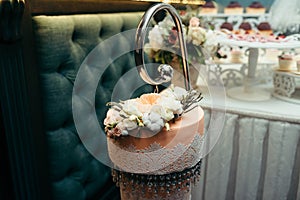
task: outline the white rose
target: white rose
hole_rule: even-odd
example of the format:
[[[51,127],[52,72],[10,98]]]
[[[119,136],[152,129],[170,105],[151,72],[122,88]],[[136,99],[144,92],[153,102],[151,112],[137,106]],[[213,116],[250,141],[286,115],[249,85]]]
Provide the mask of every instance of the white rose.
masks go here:
[[[129,101],[125,101],[123,105],[123,110],[121,110],[127,114],[127,115],[131,115],[142,116],[142,112],[138,109],[137,104],[138,103],[133,100],[127,100]]]
[[[165,97],[161,97],[158,102],[167,112],[170,111],[175,114],[181,114],[183,112],[182,105],[180,101],[173,98]]]
[[[113,110],[112,108],[108,110],[106,117],[104,120],[104,125],[108,125],[114,123],[116,123],[122,120],[123,119],[119,114],[119,112],[114,109]]]
[[[173,114],[172,110],[168,109],[164,107],[162,106],[164,105],[159,104],[161,105],[154,105],[151,110],[151,113],[156,113],[163,119],[167,121],[169,121],[174,118],[174,114]]]
[[[184,89],[180,87],[174,87],[172,86],[164,90],[160,93],[162,95],[160,96],[171,98],[175,98],[175,99],[180,101],[187,95],[187,91]]]
[[[138,128],[137,122],[135,120],[133,121],[129,119],[124,119],[122,122],[122,126],[126,128],[124,129],[131,130]]]
[[[176,97],[174,94],[173,89],[169,88],[168,88],[164,90],[159,94],[163,97],[177,98]]]
[[[120,122],[120,124],[119,122],[115,128],[116,130],[120,131],[121,135],[128,135],[128,131],[126,129],[126,127],[125,127],[123,122]]]
[[[183,88],[179,87],[175,87],[174,89],[174,93],[176,97],[176,99],[180,101],[185,97],[186,97],[188,92]]]
[[[212,51],[216,51],[217,49],[217,44],[218,46],[216,34],[211,30],[208,30],[207,34],[206,35],[206,40],[203,46],[209,51],[212,52]]]
[[[153,50],[153,51],[157,52],[159,50],[163,47],[163,39],[162,34],[160,29],[156,24],[150,32],[149,33],[149,37],[148,35],[149,41],[149,43],[151,47]]]
[[[156,132],[160,131],[164,125],[164,121],[163,120],[159,114],[155,112],[151,112],[149,113],[145,113],[142,118],[144,123],[146,127],[148,127],[151,131]]]
[[[200,27],[190,27],[188,31],[187,41],[190,42],[191,42],[195,45],[198,46],[204,43],[206,38],[206,33],[205,29],[204,29]]]

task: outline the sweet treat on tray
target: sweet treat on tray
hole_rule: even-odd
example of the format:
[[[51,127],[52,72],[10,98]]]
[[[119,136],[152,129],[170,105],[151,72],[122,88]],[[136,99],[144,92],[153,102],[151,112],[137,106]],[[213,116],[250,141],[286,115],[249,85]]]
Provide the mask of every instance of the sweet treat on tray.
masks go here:
[[[259,33],[263,35],[268,36],[274,33],[273,32],[273,31],[270,24],[267,22],[262,22],[257,26],[258,32]]]
[[[292,55],[284,54],[279,56],[278,57],[279,70],[284,71],[291,71],[293,67],[294,61],[294,60]]]
[[[245,31],[245,34],[249,34],[253,33],[252,27],[250,23],[248,22],[242,22],[239,27],[239,29]]]
[[[185,199],[189,196],[191,184],[199,178],[200,172],[201,156],[204,127],[204,113],[198,103],[202,98],[200,92],[193,90],[187,91],[182,88],[172,86],[159,93],[144,94],[138,98],[132,99],[118,103],[114,102],[109,103],[111,106],[104,121],[105,129],[107,136],[107,143],[109,156],[117,170],[113,170],[113,179],[120,187],[121,195],[121,199]],[[161,184],[167,184],[171,179],[175,188],[165,185],[161,191]]]
[[[243,14],[244,8],[236,1],[231,1],[224,9],[224,13],[227,14]]]
[[[229,39],[231,39],[239,41],[254,42],[267,43],[265,42],[280,43],[288,42],[293,39],[289,38],[288,38],[283,35],[274,35],[272,34],[267,36],[258,34],[246,34],[240,31],[232,33],[228,33],[226,37]]]
[[[217,8],[216,3],[215,3],[212,1],[206,1],[204,5],[202,6],[200,10],[200,14],[216,14],[218,13],[218,9]]]
[[[242,41],[249,42],[255,42],[264,43],[268,42],[273,43],[280,43],[293,42],[294,39],[290,37],[286,37],[286,36],[281,34],[277,35],[272,35],[274,34],[268,35],[263,35],[253,32],[253,34],[245,34],[245,31],[241,29],[241,31],[238,31],[228,32],[223,36],[225,37],[232,40]]]
[[[240,50],[232,50],[230,54],[231,56],[231,62],[234,63],[241,63],[242,61],[242,51]]]
[[[264,14],[266,10],[266,9],[260,2],[256,1],[252,2],[247,8],[246,6],[246,13],[251,14]]]
[[[220,27],[220,29],[225,29],[229,31],[233,31],[233,25],[232,24],[228,22],[224,22]]]

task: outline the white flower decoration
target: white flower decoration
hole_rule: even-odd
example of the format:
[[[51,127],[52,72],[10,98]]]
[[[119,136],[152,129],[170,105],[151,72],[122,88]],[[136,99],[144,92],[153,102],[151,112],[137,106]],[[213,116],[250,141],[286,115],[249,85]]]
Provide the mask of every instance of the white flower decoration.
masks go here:
[[[123,107],[123,111],[130,116],[130,115],[141,116],[142,116],[142,112],[138,109],[137,105],[138,105],[136,101],[132,100],[127,100],[129,101],[125,101]]]
[[[149,37],[148,35],[149,41],[149,43],[153,50],[153,51],[157,51],[161,49],[162,47],[163,49],[163,46],[164,40],[162,36],[161,29],[159,26],[155,25],[151,31],[149,33]]]
[[[136,130],[140,127],[144,127],[150,130],[155,133],[159,132],[164,126],[166,130],[170,130],[170,126],[168,122],[174,120],[190,110],[197,106],[197,102],[198,102],[202,99],[201,94],[197,91],[192,90],[188,92],[182,88],[176,87],[172,86],[166,89],[159,94],[155,93],[144,94],[138,98],[125,101],[121,101],[120,103],[110,102],[108,105],[112,106],[107,113],[107,116],[104,121],[105,131],[109,137],[118,137],[128,135],[130,131]]]
[[[187,41],[190,42],[195,45],[198,46],[202,45],[205,42],[206,38],[206,33],[205,29],[204,29],[200,27],[189,27],[187,38]]]
[[[161,130],[164,126],[164,122],[160,115],[158,113],[154,112],[149,112],[151,113],[145,113],[142,118],[143,121],[146,126],[153,132],[157,132]]]

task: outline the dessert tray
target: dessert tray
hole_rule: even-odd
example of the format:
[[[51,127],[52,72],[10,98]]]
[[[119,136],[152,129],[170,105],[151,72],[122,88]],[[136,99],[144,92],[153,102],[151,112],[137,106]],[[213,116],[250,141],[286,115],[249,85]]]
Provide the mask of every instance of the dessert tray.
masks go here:
[[[292,73],[298,75],[300,74],[300,72],[292,69],[284,69],[276,68],[273,70],[280,72],[287,72]]]
[[[230,33],[228,34],[224,33],[217,36],[218,42],[222,45],[244,47],[249,48],[248,61],[248,72],[244,82],[244,86],[242,87],[232,88],[227,91],[228,96],[239,100],[248,101],[264,101],[270,99],[271,95],[269,91],[263,90],[264,89],[255,88],[255,77],[257,65],[259,54],[259,49],[285,49],[300,48],[300,38],[299,34],[292,35],[285,37],[265,36],[249,34],[243,35]]]
[[[293,103],[300,104],[300,72],[296,71],[281,71],[277,69],[275,69],[273,77],[274,90],[272,94],[275,97],[285,101]]]
[[[250,48],[269,48],[282,49],[299,48],[300,46],[300,35],[298,34],[293,35],[285,37],[277,36],[269,35],[271,36],[265,36],[257,34],[236,34],[232,33],[228,34],[223,33],[225,34],[220,34],[218,37],[218,41],[223,44],[230,45],[238,46],[242,46]]]
[[[293,71],[291,72],[297,75],[300,75],[300,72],[298,71]]]

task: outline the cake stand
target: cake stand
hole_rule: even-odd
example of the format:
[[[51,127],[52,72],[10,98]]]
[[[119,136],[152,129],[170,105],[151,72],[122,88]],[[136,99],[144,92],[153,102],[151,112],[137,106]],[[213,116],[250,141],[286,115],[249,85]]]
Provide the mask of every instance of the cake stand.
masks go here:
[[[222,45],[245,47],[249,48],[248,61],[248,71],[245,79],[244,80],[244,85],[240,87],[236,87],[232,88],[227,91],[228,96],[238,100],[251,101],[264,101],[270,99],[271,95],[271,92],[257,87],[255,75],[257,64],[259,53],[259,49],[269,49],[267,48],[276,49],[285,49],[300,48],[299,35],[293,35],[289,36],[282,40],[277,42],[266,42],[252,41],[240,40],[228,38],[228,35],[220,35],[218,38],[218,42]]]
[[[162,200],[160,199],[169,200],[191,200],[191,190],[194,183],[199,181],[201,168],[201,160],[194,166],[186,169],[182,171],[159,175],[144,174],[130,173],[113,169],[112,174],[113,180],[120,189],[121,199],[128,200],[137,200],[141,199],[146,200]]]
[[[273,96],[282,100],[293,103],[298,104],[300,104],[300,97],[299,93],[300,85],[300,72],[294,71],[284,71],[276,70],[274,73],[273,79],[274,87]]]

